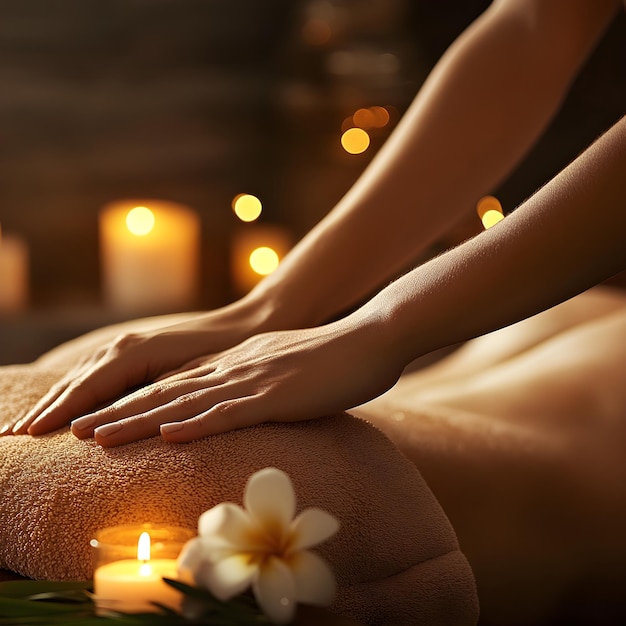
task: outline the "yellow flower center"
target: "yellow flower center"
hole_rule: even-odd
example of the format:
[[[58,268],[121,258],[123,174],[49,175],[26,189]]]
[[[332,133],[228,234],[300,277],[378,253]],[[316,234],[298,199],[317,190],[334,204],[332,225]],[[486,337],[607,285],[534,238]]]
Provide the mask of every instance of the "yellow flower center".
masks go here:
[[[250,564],[256,564],[262,568],[272,556],[286,561],[290,554],[294,543],[292,533],[276,520],[270,520],[261,527],[253,530],[248,538],[250,543],[254,546],[246,554]]]

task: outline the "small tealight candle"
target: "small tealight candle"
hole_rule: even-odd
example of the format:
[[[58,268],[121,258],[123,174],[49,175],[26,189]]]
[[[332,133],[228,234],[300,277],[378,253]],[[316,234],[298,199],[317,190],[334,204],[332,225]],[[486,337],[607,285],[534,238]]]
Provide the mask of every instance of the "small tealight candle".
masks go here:
[[[107,303],[115,310],[132,314],[165,313],[184,310],[195,306],[198,293],[200,246],[200,218],[192,209],[176,203],[157,200],[122,200],[107,205],[100,214],[100,243],[103,286]]]
[[[163,581],[163,578],[178,580],[177,559],[185,543],[194,536],[194,531],[184,528],[146,524],[114,527],[99,531],[91,543],[96,553],[96,561],[93,579],[96,606],[98,615],[104,615],[110,612],[133,613],[155,612],[159,610],[155,602],[175,610],[180,609],[182,598],[181,593]]]
[[[24,241],[16,236],[3,235],[0,227],[0,313],[17,313],[25,308],[28,300],[28,250]]]

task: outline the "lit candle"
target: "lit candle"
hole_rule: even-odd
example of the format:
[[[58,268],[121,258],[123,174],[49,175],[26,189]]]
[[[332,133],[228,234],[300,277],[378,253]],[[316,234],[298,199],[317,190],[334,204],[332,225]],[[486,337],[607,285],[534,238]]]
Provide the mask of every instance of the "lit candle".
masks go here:
[[[242,295],[246,293],[266,275],[274,271],[291,246],[291,237],[286,229],[279,226],[257,224],[245,226],[236,232],[232,242],[231,255],[231,269],[233,284],[238,294]]]
[[[124,526],[103,530],[93,542],[98,557],[93,579],[95,600],[98,614],[105,614],[111,611],[127,613],[155,612],[159,610],[154,601],[173,609],[180,609],[183,594],[164,582],[163,578],[178,580],[177,558],[184,543],[193,536],[193,531],[168,527],[153,527],[145,525],[140,527]],[[137,532],[141,532],[134,547],[136,551],[136,558],[118,558],[127,553],[129,537],[136,537]],[[151,554],[151,549],[154,545],[158,554]]]
[[[24,241],[17,237],[4,235],[4,237],[0,228],[0,313],[15,313],[25,308],[28,300],[28,250]]]
[[[113,203],[105,207],[100,215],[100,241],[103,285],[106,301],[113,309],[127,313],[142,314],[169,312],[185,310],[197,304],[200,248],[200,224],[198,215],[189,208],[170,202],[147,200],[126,200]]]

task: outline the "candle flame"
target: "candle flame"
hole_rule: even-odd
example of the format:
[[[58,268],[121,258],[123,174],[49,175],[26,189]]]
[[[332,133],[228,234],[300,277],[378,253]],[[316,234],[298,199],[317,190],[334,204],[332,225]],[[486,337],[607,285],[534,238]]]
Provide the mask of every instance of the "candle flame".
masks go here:
[[[126,218],[126,224],[129,231],[136,236],[144,236],[151,232],[154,227],[155,221],[155,217],[152,211],[146,207],[138,206],[129,211]]]
[[[151,538],[148,532],[142,532],[140,536],[138,541],[137,556],[138,560],[143,561],[149,561],[150,559]]]

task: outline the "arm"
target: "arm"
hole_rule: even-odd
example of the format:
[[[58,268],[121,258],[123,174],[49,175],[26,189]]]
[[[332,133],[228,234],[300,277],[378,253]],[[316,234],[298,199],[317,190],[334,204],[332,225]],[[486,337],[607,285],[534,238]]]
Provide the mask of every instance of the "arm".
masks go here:
[[[395,131],[351,190],[325,219],[306,236],[275,272],[257,287],[261,298],[272,302],[280,323],[273,328],[293,328],[324,322],[358,303],[406,269],[423,250],[445,232],[465,212],[472,210],[478,198],[493,189],[518,164],[557,110],[574,76],[619,6],[615,0],[500,0],[495,3],[452,45],[434,69]]]
[[[54,388],[11,432],[39,434],[58,427],[77,416],[200,355],[221,351],[261,331],[315,326],[356,305],[406,268],[420,253],[516,165],[552,117],[573,77],[616,10],[617,0],[498,0],[455,42],[434,69],[400,124],[347,196],[292,251],[278,268],[241,301],[174,328],[128,336],[106,346]]]
[[[73,421],[72,430],[78,437],[94,436],[99,444],[111,447],[153,435],[159,431],[170,442],[185,442],[212,434],[268,421],[289,421],[313,418],[352,408],[391,388],[409,361],[437,348],[471,338],[527,317],[566,299],[626,267],[626,116],[563,172],[508,217],[483,233],[399,278],[355,312],[335,322],[315,328],[261,334],[220,355],[203,358],[182,371],[93,414]]]
[[[402,277],[368,303],[364,308],[382,315],[390,321],[384,325],[390,332],[388,339],[403,362],[437,348],[475,337],[523,319],[563,301],[612,276],[626,267],[626,116],[568,167],[515,211],[495,226],[456,248]]]

